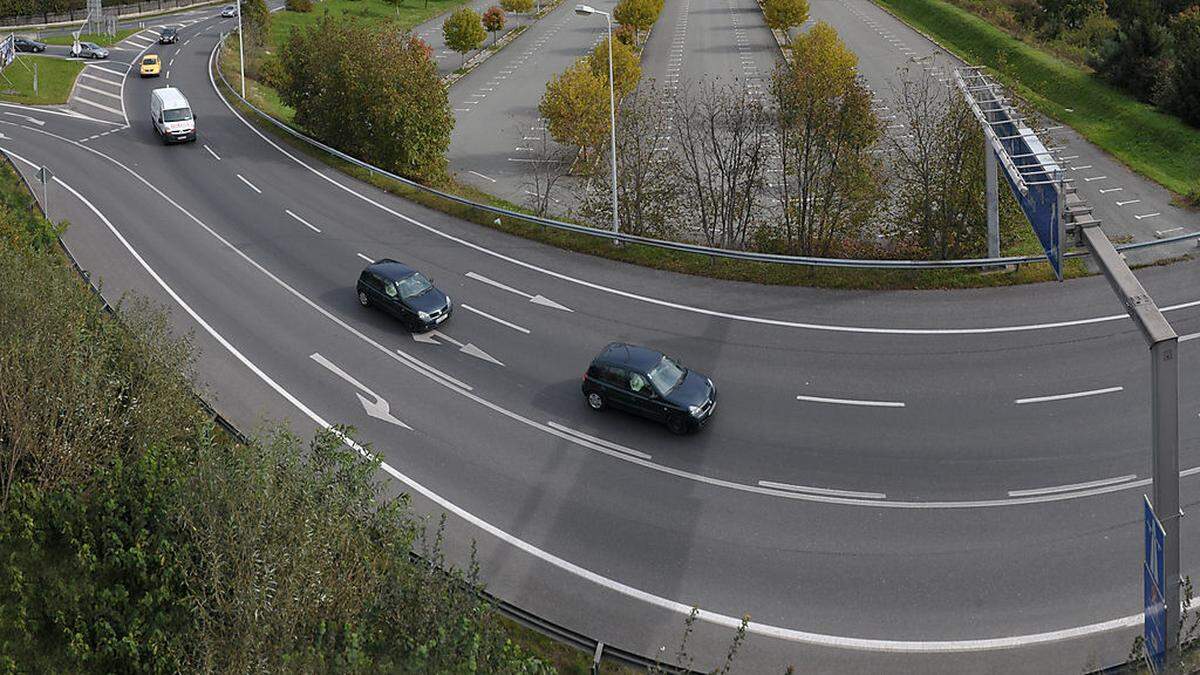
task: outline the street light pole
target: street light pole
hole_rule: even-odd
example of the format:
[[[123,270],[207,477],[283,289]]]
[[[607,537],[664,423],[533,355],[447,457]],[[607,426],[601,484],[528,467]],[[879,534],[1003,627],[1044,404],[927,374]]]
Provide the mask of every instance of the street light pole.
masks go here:
[[[241,86],[241,95],[244,100],[246,96],[245,82],[244,63],[243,29],[242,24],[242,0],[238,0],[237,5],[238,30],[239,38],[239,58]]]
[[[587,5],[576,5],[575,12],[580,15],[602,14],[606,19],[608,36],[608,58],[610,101],[610,147],[612,230],[614,234],[619,233],[618,198],[616,152],[615,103],[614,72],[612,49],[612,19],[610,13],[597,10]],[[619,245],[620,240],[614,240],[614,244]]]

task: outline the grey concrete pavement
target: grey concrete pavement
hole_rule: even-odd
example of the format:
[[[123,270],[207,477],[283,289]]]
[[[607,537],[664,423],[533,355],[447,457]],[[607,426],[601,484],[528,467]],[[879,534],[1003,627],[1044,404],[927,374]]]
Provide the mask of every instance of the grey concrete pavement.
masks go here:
[[[442,26],[449,13],[448,12],[413,27],[411,31],[434,49],[433,57],[437,63],[439,73],[444,76],[459,68],[464,59],[469,60],[483,50],[488,48],[496,40],[503,37],[520,25],[532,20],[532,17],[522,16],[506,13],[506,22],[504,28],[494,34],[489,33],[481,49],[469,51],[464,55],[458,54],[445,45]],[[499,0],[473,0],[465,5],[481,15],[491,6],[499,6]]]

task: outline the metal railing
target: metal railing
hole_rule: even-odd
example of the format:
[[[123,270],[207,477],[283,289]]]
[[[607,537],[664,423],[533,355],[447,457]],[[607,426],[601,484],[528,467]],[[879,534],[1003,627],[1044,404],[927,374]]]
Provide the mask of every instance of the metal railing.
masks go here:
[[[920,270],[966,268],[989,268],[1047,262],[1043,255],[944,260],[851,259],[785,255],[726,249],[620,233],[510,210],[502,207],[481,203],[419,183],[363,161],[313,138],[262,110],[240,95],[227,80],[216,56],[230,33],[222,33],[211,63],[226,90],[263,120],[294,138],[367,171],[384,176],[403,185],[464,206],[538,225],[598,238],[700,255],[765,263],[805,266],[891,270]],[[1200,239],[1199,232],[1150,241],[1116,246],[1120,252]],[[1076,258],[1091,255],[1086,250],[1078,250],[1066,253],[1065,258]]]
[[[47,12],[0,16],[0,25],[6,30],[35,29],[42,26],[82,22],[88,19],[88,10],[81,2],[78,7],[73,7],[61,12]],[[104,16],[128,17],[133,18],[144,15],[209,4],[212,4],[218,0],[145,0],[137,2],[103,6]]]

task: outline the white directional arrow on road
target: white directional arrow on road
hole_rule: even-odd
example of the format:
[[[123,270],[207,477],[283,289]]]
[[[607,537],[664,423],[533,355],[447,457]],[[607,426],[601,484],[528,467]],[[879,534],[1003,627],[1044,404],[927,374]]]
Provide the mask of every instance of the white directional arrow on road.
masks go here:
[[[411,426],[396,418],[390,412],[390,407],[387,401],[372,391],[346,372],[318,353],[314,353],[309,357],[355,387],[363,391],[369,396],[370,400],[357,392],[355,394],[367,414],[376,419],[407,429],[412,430]]]
[[[442,344],[436,338],[440,338],[458,347],[460,352],[467,354],[476,358],[490,362],[503,367],[504,364],[473,344],[469,342],[465,344],[437,330],[432,330],[424,333],[413,333],[412,336],[415,342],[438,345]]]
[[[516,289],[473,272],[467,272],[466,276],[481,282],[501,289],[529,299],[533,303],[551,308],[570,312],[574,312],[571,309],[545,297],[539,294],[535,295]]]
[[[40,127],[46,124],[44,121],[34,118],[30,116],[18,113],[10,112],[5,112],[5,114],[25,120],[30,123],[34,124]]]

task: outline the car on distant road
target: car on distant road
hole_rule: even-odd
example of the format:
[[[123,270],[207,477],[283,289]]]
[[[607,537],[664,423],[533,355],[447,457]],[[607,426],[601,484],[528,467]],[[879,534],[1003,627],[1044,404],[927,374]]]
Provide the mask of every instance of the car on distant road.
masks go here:
[[[74,56],[82,58],[101,59],[106,59],[109,55],[109,51],[105,48],[98,45],[92,42],[80,42],[77,49],[73,48],[72,52]]]
[[[399,319],[408,329],[420,332],[430,330],[445,322],[450,317],[453,308],[451,298],[433,285],[432,281],[414,269],[395,260],[385,258],[368,265],[361,273],[356,286],[358,301],[364,307],[377,307]]]
[[[663,353],[653,349],[614,341],[608,345],[593,360],[583,377],[581,388],[586,402],[592,410],[619,409],[664,423],[674,434],[684,434],[698,430],[711,419],[715,409],[717,394],[711,379],[684,366]]]
[[[231,18],[237,16],[237,7],[234,5],[227,5],[221,9],[220,16],[226,18]]]
[[[178,36],[178,32],[177,28],[171,27],[162,27],[159,31],[159,38],[158,40],[159,44],[173,44],[177,42]]]
[[[29,38],[17,36],[14,41],[16,51],[21,52],[27,52],[40,53],[46,51],[46,43]]]
[[[140,66],[140,73],[141,77],[156,77],[160,75],[161,71],[161,60],[159,56],[154,54],[148,54],[142,58]]]

